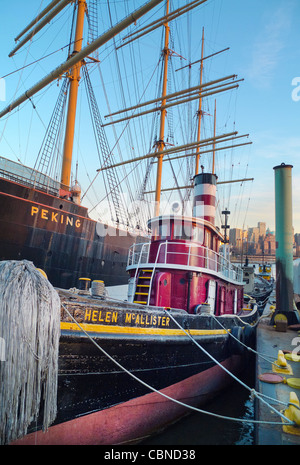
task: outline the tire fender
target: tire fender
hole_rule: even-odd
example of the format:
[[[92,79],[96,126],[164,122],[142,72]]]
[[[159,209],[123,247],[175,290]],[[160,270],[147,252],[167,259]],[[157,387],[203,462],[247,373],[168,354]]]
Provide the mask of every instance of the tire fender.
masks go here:
[[[232,355],[241,355],[245,352],[245,347],[240,343],[245,343],[245,336],[243,328],[239,326],[234,326],[231,331],[232,337],[230,334],[229,337],[229,349]]]

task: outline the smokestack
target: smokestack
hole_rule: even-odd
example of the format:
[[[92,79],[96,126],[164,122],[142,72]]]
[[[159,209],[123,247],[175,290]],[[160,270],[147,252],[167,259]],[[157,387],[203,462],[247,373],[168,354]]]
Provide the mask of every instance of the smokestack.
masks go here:
[[[210,222],[214,225],[215,223],[215,210],[216,188],[217,177],[215,174],[207,173],[200,173],[194,177],[194,192],[193,215],[194,217],[201,218]]]

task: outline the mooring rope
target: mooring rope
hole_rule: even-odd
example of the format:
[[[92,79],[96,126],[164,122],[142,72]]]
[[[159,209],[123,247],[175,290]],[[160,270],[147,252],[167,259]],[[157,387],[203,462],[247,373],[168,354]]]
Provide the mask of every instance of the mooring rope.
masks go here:
[[[274,359],[269,358],[269,356],[260,353],[245,344],[237,338],[221,324],[221,322],[214,316],[216,315],[211,315],[217,322],[221,327],[224,330],[234,339],[238,342],[248,350],[252,352],[259,357],[278,368],[283,368],[279,365],[274,360]],[[275,403],[281,404],[287,406],[291,405],[289,401],[288,403],[278,400],[280,399],[275,399],[262,393],[259,393],[259,395]],[[262,315],[261,318],[264,317],[268,318],[267,317],[271,316],[274,312],[275,311],[270,311],[270,313],[266,315]],[[296,408],[300,410],[300,407],[299,407],[295,405]],[[253,327],[256,326],[255,324]]]
[[[261,315],[254,324],[249,323],[245,321],[238,315],[234,315],[236,319],[242,322],[245,326],[249,326],[254,327],[258,325],[263,318],[267,318],[271,316],[274,312],[274,310],[270,310],[270,312],[269,313],[265,315]],[[225,315],[220,316],[226,318],[228,317],[225,313]],[[210,314],[213,316],[216,316],[212,314]]]
[[[289,424],[295,424],[283,414],[265,401],[265,400],[260,397],[260,393],[255,390],[256,389],[251,388],[238,378],[219,362],[210,354],[183,328],[181,326],[173,316],[165,308],[165,311],[169,316],[186,335],[208,356],[225,371],[236,381],[251,392],[251,396],[256,398],[265,404],[276,413],[283,419],[288,421]],[[226,331],[232,336],[239,342],[242,342],[235,338],[230,332]],[[258,421],[260,423],[264,423],[259,421]],[[277,399],[273,399],[274,401]]]
[[[106,356],[123,371],[150,390],[175,403],[180,405],[186,408],[194,411],[221,419],[244,423],[254,423],[274,425],[294,425],[295,423],[281,413],[276,411],[286,422],[274,422],[264,421],[245,419],[239,419],[210,412],[187,404],[180,401],[171,397],[164,393],[156,389],[152,386],[142,380],[135,375],[124,367],[106,352],[83,328],[76,320],[73,316],[68,310],[64,304],[61,304],[64,309],[68,315],[75,323],[79,328],[100,351]],[[180,328],[195,342],[191,336],[179,325]],[[252,393],[254,390],[245,385]],[[275,410],[272,406],[269,407]],[[220,363],[216,361],[217,365]],[[222,368],[226,368],[224,367],[221,365]],[[227,373],[231,374],[230,372]]]
[[[249,351],[250,351],[256,355],[263,359],[269,363],[274,364],[276,367],[281,368],[276,362],[264,354],[262,354],[253,349],[234,336],[230,331],[226,329],[216,317],[215,315],[211,314],[210,316],[214,318],[214,319],[221,327],[224,330],[234,339],[243,346]],[[253,328],[257,325],[256,324],[252,326]],[[270,312],[271,315],[274,312]],[[243,322],[242,318],[241,321]]]
[[[25,261],[0,261],[0,336],[6,345],[0,365],[0,444],[6,444],[26,434],[30,423],[37,420],[42,403],[43,405],[43,430],[47,429],[56,417],[57,408],[58,355],[60,331],[60,300],[57,293],[45,277],[36,269],[32,263]]]

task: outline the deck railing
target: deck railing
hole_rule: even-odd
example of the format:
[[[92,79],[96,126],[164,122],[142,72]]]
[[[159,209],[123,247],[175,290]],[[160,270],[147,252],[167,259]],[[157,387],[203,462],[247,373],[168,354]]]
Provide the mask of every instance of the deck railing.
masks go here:
[[[25,185],[48,193],[54,195],[58,195],[60,187],[60,183],[48,176],[36,170],[16,162],[0,157],[0,176],[11,181]]]
[[[204,246],[187,243],[168,241],[160,243],[155,256],[150,257],[150,249],[151,243],[144,243],[134,244],[130,247],[128,256],[127,267],[136,266],[143,266],[146,264],[155,268],[159,265],[179,265],[194,268],[203,268],[220,274],[229,279],[240,282],[243,282],[243,272],[241,268],[233,264],[220,253],[218,253]]]

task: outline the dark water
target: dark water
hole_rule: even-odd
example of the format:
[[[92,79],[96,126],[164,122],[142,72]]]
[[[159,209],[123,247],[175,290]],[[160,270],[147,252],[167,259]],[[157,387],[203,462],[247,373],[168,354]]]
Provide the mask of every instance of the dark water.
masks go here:
[[[145,440],[140,445],[176,445],[178,446],[189,445],[254,445],[254,426],[250,423],[234,422],[230,420],[224,420],[200,413],[191,413],[159,434]],[[203,410],[230,417],[241,419],[254,419],[254,405],[250,398],[249,390],[243,387],[238,383],[235,380],[232,385],[224,391],[215,399],[201,408]],[[251,363],[241,378],[247,386],[254,387],[254,364]]]

